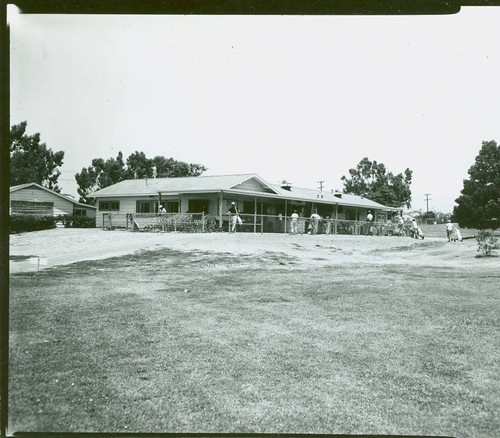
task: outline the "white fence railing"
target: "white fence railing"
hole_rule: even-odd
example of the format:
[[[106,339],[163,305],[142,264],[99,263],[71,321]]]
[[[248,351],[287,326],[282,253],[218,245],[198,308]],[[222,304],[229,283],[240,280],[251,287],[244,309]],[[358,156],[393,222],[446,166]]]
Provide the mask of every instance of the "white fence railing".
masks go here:
[[[217,215],[198,213],[168,213],[164,214],[144,213],[103,213],[103,229],[109,230],[114,229],[123,229],[133,231],[180,232],[193,232],[200,233],[207,232],[232,231],[233,215],[223,215],[222,219]],[[299,217],[295,229],[297,234],[315,234],[378,235],[387,236],[396,235],[409,236],[411,225],[405,223],[402,227],[392,222],[377,222],[369,224],[365,221],[359,221],[339,219],[321,218],[315,227],[310,218]],[[289,216],[252,214],[240,214],[235,228],[236,232],[261,233],[292,233],[292,220]]]

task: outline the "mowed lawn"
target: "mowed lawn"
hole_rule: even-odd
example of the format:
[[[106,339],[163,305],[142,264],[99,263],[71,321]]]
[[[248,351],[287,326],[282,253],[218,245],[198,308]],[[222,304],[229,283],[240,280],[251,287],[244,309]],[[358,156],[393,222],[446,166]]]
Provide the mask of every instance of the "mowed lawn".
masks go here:
[[[82,262],[35,273],[11,275],[9,433],[19,431],[170,432],[220,432],[447,435],[465,437],[497,437],[500,429],[499,334],[500,272],[475,268],[434,267],[420,268],[404,265],[368,265],[302,266],[298,260],[270,252],[260,257],[158,250],[102,261]]]

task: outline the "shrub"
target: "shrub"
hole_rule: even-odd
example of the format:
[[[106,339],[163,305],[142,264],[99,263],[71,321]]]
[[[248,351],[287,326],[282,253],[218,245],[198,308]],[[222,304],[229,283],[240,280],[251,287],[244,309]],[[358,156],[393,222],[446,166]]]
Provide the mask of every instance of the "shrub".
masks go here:
[[[95,217],[91,217],[74,215],[63,215],[58,218],[63,224],[65,228],[96,228],[96,221]]]
[[[476,238],[478,242],[478,251],[484,256],[490,256],[495,255],[496,251],[498,248],[497,239],[494,235],[492,230],[480,230]]]
[[[14,214],[10,216],[9,223],[10,233],[15,233],[36,231],[50,229],[55,228],[56,224],[59,219],[56,217],[50,216],[34,215],[18,214]]]

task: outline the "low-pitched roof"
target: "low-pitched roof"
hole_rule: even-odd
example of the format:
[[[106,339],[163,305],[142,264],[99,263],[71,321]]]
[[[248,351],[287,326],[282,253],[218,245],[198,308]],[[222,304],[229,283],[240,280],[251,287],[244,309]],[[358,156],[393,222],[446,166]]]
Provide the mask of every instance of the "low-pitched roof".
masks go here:
[[[236,174],[232,175],[220,175],[189,177],[160,178],[148,179],[132,179],[124,180],[115,184],[96,191],[86,196],[93,197],[113,196],[148,195],[161,193],[190,192],[211,192],[225,190],[229,190],[249,180],[254,179],[260,183],[263,187],[267,187],[269,192],[276,194],[275,190],[269,184],[256,174]]]
[[[33,186],[37,187],[36,188],[44,190],[50,193],[60,197],[77,205],[94,209],[96,209],[96,207],[91,205],[81,203],[77,201],[69,196],[61,194],[40,185],[34,182],[30,183],[27,183],[10,187],[10,193]]]
[[[133,196],[147,196],[160,194],[164,195],[176,193],[205,192],[214,192],[225,191],[233,193],[247,193],[253,195],[300,201],[333,203],[341,205],[363,207],[391,211],[400,209],[385,206],[366,198],[356,195],[344,194],[290,186],[285,189],[281,185],[268,183],[256,174],[216,175],[206,176],[146,179],[131,179],[122,181],[89,194],[88,197]],[[262,191],[255,191],[242,184],[251,180],[257,182],[261,186]]]
[[[279,185],[272,185],[279,193],[280,197],[291,199],[313,201],[319,202],[336,203],[340,205],[362,207],[375,209],[392,211],[400,210],[396,208],[386,206],[361,196],[336,192],[330,191],[323,191],[305,188],[293,187],[293,186],[289,189],[284,189]]]

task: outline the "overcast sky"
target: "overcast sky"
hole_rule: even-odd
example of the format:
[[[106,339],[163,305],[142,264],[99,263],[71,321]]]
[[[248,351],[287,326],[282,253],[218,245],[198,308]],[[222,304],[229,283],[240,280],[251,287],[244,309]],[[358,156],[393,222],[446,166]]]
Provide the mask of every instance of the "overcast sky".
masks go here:
[[[459,14],[444,16],[226,16],[34,15],[9,13],[11,28],[11,125],[27,120],[29,135],[38,131],[49,148],[66,151],[60,184],[63,192],[76,195],[75,173],[90,165],[93,158],[115,157],[120,150],[126,159],[131,152],[142,151],[151,159],[155,154],[207,166],[209,174],[257,173],[272,184],[286,178],[294,185],[316,189],[321,179],[326,189],[342,189],[341,178],[364,157],[384,163],[390,172],[399,173],[408,167],[413,170],[412,208],[426,210],[425,194],[430,193],[429,209],[450,212],[484,140],[500,141],[500,55],[498,33],[500,8],[463,8]]]

